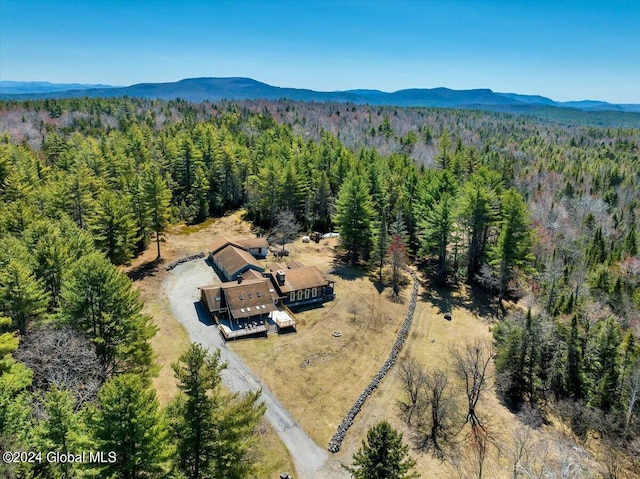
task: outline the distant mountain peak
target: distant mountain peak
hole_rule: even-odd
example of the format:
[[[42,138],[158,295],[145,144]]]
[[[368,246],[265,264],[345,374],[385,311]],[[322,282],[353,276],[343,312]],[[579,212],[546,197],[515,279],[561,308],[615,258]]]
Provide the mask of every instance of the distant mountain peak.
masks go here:
[[[115,87],[104,85],[66,84],[54,84],[46,82],[20,82],[0,81],[0,99],[18,99],[82,97],[113,97],[128,96],[132,97],[170,99],[180,98],[194,102],[226,100],[251,100],[255,99],[276,100],[283,98],[298,101],[330,102],[396,106],[463,108],[471,108],[506,111],[526,111],[531,108],[548,107],[561,107],[585,110],[607,110],[640,112],[640,105],[620,105],[594,100],[560,102],[538,95],[525,95],[514,93],[499,93],[487,88],[456,90],[445,87],[404,89],[389,93],[373,89],[357,89],[331,92],[273,86],[248,77],[199,77],[183,79],[175,82],[153,83],[140,83],[126,87]]]

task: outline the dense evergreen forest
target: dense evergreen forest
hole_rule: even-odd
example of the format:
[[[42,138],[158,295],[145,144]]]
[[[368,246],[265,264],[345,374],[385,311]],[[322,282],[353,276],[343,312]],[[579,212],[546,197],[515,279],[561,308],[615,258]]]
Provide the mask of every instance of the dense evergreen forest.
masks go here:
[[[638,248],[640,187],[640,130],[576,125],[501,113],[264,101],[216,104],[124,99],[53,100],[0,103],[0,327],[0,449],[20,450],[31,444],[42,450],[71,450],[71,445],[116,446],[127,441],[126,461],[100,466],[119,477],[207,477],[252,477],[246,438],[263,413],[258,396],[228,397],[218,391],[220,361],[194,345],[174,368],[181,392],[166,410],[160,409],[148,381],[155,370],[149,340],[155,332],[131,283],[119,269],[154,241],[160,258],[162,233],[173,222],[197,223],[241,207],[258,227],[273,229],[279,212],[290,211],[305,231],[340,231],[345,261],[377,271],[399,250],[406,253],[437,284],[471,283],[495,296],[501,312],[494,328],[497,392],[514,412],[523,408],[563,417],[579,436],[597,432],[612,449],[637,461],[640,454],[640,259]],[[2,466],[5,477],[72,477],[100,473],[73,464]],[[154,434],[129,434],[121,441],[116,437],[130,426],[126,421]],[[224,424],[227,410],[233,410],[238,423]],[[194,443],[206,436],[206,453]],[[197,405],[217,411],[209,415]],[[219,451],[233,451],[231,459]]]

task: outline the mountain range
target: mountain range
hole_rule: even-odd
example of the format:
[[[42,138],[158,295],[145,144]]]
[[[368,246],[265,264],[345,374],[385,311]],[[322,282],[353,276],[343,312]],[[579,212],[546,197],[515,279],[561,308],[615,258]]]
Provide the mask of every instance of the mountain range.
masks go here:
[[[438,107],[483,109],[503,111],[526,111],[534,107],[556,107],[592,111],[640,112],[640,104],[616,104],[594,100],[559,102],[542,96],[495,92],[489,89],[454,90],[442,87],[429,89],[407,89],[391,92],[362,89],[326,92],[303,89],[277,87],[248,78],[235,77],[223,78],[206,78],[186,79],[168,83],[142,83],[129,86],[90,85],[73,83],[61,84],[40,82],[0,81],[0,100],[13,100],[92,97],[121,97],[125,96],[169,100],[178,98],[195,102],[203,101],[264,99],[269,100],[285,99],[310,102],[332,102],[407,107]]]

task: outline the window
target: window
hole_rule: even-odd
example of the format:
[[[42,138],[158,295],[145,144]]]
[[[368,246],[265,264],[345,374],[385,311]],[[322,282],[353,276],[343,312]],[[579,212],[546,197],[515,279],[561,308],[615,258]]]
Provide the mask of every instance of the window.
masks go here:
[[[259,291],[256,292],[257,296],[257,297],[261,297],[261,292]]]
[[[317,289],[315,286],[313,289],[312,287],[311,294],[313,298],[317,297]]]
[[[240,301],[241,300],[243,300],[243,296],[241,293],[239,296]]]
[[[293,302],[295,301],[295,292],[291,292],[290,295],[290,301]]]
[[[248,298],[251,299],[252,297],[252,293],[250,292],[248,292]]]
[[[302,294],[303,294],[302,290],[298,290],[300,291],[297,291],[297,299],[300,300],[302,299]]]
[[[305,289],[304,295],[305,299],[308,299],[310,295],[310,291],[309,289]]]

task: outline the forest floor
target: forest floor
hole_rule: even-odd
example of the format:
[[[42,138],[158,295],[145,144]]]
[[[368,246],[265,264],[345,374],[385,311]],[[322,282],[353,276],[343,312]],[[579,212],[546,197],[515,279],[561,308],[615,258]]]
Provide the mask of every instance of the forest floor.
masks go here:
[[[297,332],[229,342],[227,346],[236,353],[321,448],[325,448],[345,414],[388,356],[407,308],[409,276],[399,304],[391,301],[389,288],[381,285],[362,271],[336,260],[337,239],[305,244],[298,241],[286,246],[291,253],[288,259],[316,266],[335,282],[336,299],[317,308],[299,312]],[[155,264],[155,244],[127,270],[139,287],[148,312],[160,330],[152,342],[161,368],[154,384],[164,405],[177,391],[170,366],[189,345],[189,336],[172,315],[170,304],[163,292],[163,283],[167,277],[165,266],[176,259],[205,250],[215,236],[221,234],[237,239],[253,235],[249,223],[243,221],[239,212],[194,227],[177,226],[168,231],[162,247],[163,264]],[[496,314],[485,293],[464,287],[438,288],[423,280],[411,329],[399,361],[411,355],[428,371],[438,366],[446,371],[451,385],[460,390],[461,386],[455,377],[450,350],[470,340],[491,340],[491,322]],[[397,400],[402,397],[403,387],[396,365],[369,398],[347,435],[340,452],[329,456],[327,468],[335,470],[326,477],[339,477],[339,463],[348,464],[372,425],[383,419],[389,420],[395,428],[402,431],[408,444],[411,433],[398,417]],[[485,466],[486,477],[510,477],[509,451],[520,422],[497,398],[491,389],[484,396],[478,407],[495,438],[495,445]],[[472,476],[473,462],[462,448],[457,471],[451,461],[435,459],[431,454],[412,451],[421,477],[444,478]],[[261,429],[265,436],[263,464],[269,458],[287,456],[285,447],[265,420]],[[571,437],[562,426],[551,425],[534,432],[533,442],[554,444],[571,441]],[[263,466],[261,477],[278,477],[276,467]],[[463,443],[467,432],[465,428],[455,439]],[[452,321],[444,320],[444,312],[451,312]],[[340,331],[341,337],[333,337],[333,331]],[[294,469],[289,457],[288,471]]]

